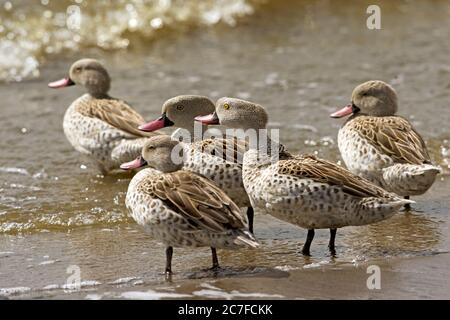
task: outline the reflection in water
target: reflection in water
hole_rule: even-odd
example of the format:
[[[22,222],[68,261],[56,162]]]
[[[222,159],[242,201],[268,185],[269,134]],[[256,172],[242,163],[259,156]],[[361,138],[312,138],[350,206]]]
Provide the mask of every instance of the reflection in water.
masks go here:
[[[419,254],[430,254],[435,250],[440,240],[441,236],[438,222],[425,213],[411,212],[401,212],[389,219],[376,224],[370,225],[363,227],[351,227],[349,232],[345,236],[343,241],[352,245],[352,254],[371,258],[389,256]]]

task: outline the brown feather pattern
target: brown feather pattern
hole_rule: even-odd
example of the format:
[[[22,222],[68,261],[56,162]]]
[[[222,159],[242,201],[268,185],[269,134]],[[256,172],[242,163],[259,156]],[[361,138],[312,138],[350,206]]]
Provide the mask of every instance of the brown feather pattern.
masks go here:
[[[83,101],[78,104],[76,108],[76,111],[85,116],[99,119],[118,129],[138,137],[147,137],[155,135],[155,133],[149,133],[138,130],[138,126],[146,122],[143,117],[133,109],[124,101],[112,98],[104,98],[102,99],[92,99],[87,101]]]
[[[163,201],[166,205],[178,212],[190,222],[193,227],[205,229],[214,232],[225,232],[231,228],[236,229],[245,228],[246,224],[239,209],[224,192],[212,182],[204,178],[192,173],[184,171],[176,171],[178,172],[167,173],[162,175],[156,179],[148,179],[142,182],[138,190],[148,194],[152,197],[156,197]]]
[[[430,157],[427,151],[425,143],[419,134],[406,119],[398,116],[375,117],[363,116],[358,116],[350,120],[348,124],[352,126],[360,135],[381,152],[388,155],[397,163],[420,164],[431,163]]]
[[[234,163],[238,163],[242,164],[243,160],[243,155],[248,149],[248,143],[245,141],[234,137],[229,139],[225,138],[211,138],[192,143],[193,148],[197,149],[203,153],[209,154]]]
[[[301,155],[291,156],[285,152],[282,157],[288,160],[280,160],[278,163],[280,174],[290,175],[295,176],[300,178],[311,179],[318,182],[325,183],[342,187],[345,192],[351,195],[362,197],[378,197],[389,198],[393,196],[381,188],[376,186],[368,181],[333,163],[316,157],[312,155]]]

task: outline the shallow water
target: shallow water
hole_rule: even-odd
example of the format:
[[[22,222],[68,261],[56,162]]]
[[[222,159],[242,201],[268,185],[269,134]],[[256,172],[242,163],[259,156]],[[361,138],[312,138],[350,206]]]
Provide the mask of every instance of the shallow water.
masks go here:
[[[446,0],[415,3],[382,1],[382,31],[370,31],[365,26],[365,3],[349,5],[342,1],[274,1],[264,4],[244,2],[255,9],[237,20],[233,27],[226,23],[210,26],[195,23],[181,32],[171,30],[152,37],[132,31],[127,49],[98,48],[88,43],[59,54],[40,53],[35,55],[40,73],[29,73],[27,80],[0,84],[2,103],[0,154],[0,289],[0,296],[14,297],[115,298],[175,298],[180,294],[193,298],[227,298],[250,297],[311,298],[368,297],[417,298],[420,290],[425,297],[449,297],[450,288],[441,279],[447,278],[450,246],[449,189],[450,134],[447,127],[450,80],[448,53],[450,49],[450,5]],[[164,248],[141,232],[128,216],[124,206],[124,198],[130,174],[101,177],[93,165],[74,151],[65,139],[62,130],[62,118],[66,107],[83,92],[81,88],[73,87],[61,90],[47,90],[46,84],[65,75],[72,61],[85,56],[100,58],[105,62],[113,79],[112,94],[128,101],[149,120],[158,115],[162,103],[168,98],[181,93],[203,94],[212,97],[235,96],[256,101],[267,107],[272,127],[279,127],[283,143],[292,151],[313,153],[334,161],[340,161],[336,143],[337,130],[343,121],[329,119],[328,114],[349,101],[351,91],[356,84],[369,79],[380,79],[390,82],[398,91],[400,102],[399,113],[409,118],[424,136],[433,159],[445,171],[430,191],[417,199],[413,210],[372,226],[339,229],[337,241],[338,258],[330,258],[326,248],[328,231],[319,231],[312,245],[312,258],[306,259],[297,253],[306,236],[305,231],[261,215],[256,216],[256,234],[263,244],[260,250],[219,253],[224,270],[216,276],[199,270],[210,266],[209,250],[175,250],[174,283],[167,284],[160,273],[164,263]],[[380,265],[390,285],[375,293],[365,288],[365,267],[373,263]],[[66,268],[71,265],[79,265],[85,285],[80,292],[67,292],[57,287],[66,284]],[[305,282],[310,290],[293,285],[291,281]],[[440,284],[441,290],[430,290]]]

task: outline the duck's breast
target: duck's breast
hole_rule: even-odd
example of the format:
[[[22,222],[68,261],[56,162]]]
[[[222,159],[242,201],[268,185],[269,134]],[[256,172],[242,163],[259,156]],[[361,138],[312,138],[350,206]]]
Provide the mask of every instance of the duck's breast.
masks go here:
[[[382,169],[392,165],[394,162],[390,157],[380,152],[378,149],[371,145],[361,132],[360,132],[352,125],[352,121],[348,121],[339,131],[338,136],[338,145],[341,155],[345,164],[350,171],[369,180],[378,185],[383,186]]]

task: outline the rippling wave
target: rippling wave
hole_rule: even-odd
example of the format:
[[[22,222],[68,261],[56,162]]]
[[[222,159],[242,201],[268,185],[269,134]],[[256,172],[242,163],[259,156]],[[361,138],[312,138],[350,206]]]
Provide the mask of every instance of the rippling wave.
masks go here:
[[[201,26],[211,26],[221,23],[233,26],[237,23],[239,18],[252,14],[256,8],[268,0],[101,0],[97,1],[81,0],[37,0],[32,2],[24,0],[0,1],[0,80],[13,81],[20,81],[25,78],[39,76],[39,65],[43,57],[67,50],[74,51],[88,47],[97,47],[107,50],[128,48],[137,39],[144,41],[154,40],[163,34],[162,30],[181,30]]]

